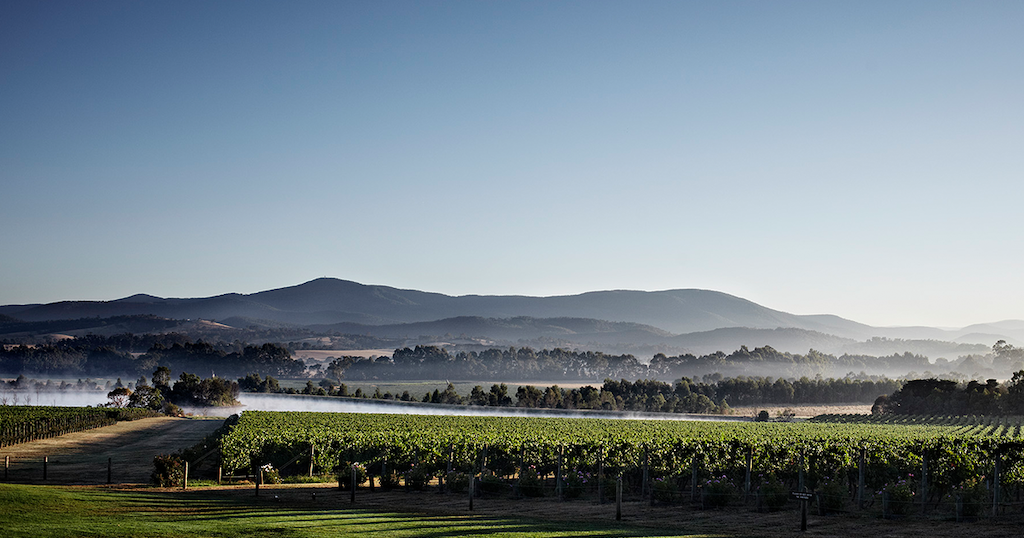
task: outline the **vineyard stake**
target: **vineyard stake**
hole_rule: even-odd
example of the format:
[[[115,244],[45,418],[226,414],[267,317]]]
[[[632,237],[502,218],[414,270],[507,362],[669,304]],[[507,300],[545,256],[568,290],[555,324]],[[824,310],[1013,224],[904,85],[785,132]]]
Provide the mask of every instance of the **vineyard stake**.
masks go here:
[[[468,489],[469,495],[469,511],[473,511],[475,488],[476,477],[474,474],[470,474],[469,479],[469,485]]]
[[[617,521],[621,520],[622,488],[622,479],[621,475],[616,478],[616,519]]]
[[[927,449],[923,451],[922,458],[921,485],[922,514],[926,513],[927,508],[928,490],[928,452]]]
[[[556,473],[556,494],[559,501],[564,501],[563,492],[563,472],[562,468],[563,462],[563,446],[559,445]]]
[[[744,503],[749,502],[751,486],[752,464],[753,446],[749,446],[746,461],[746,471],[744,485]]]
[[[259,489],[261,484],[263,480],[263,472],[262,467],[260,467],[255,477],[255,494],[258,498],[259,494]]]
[[[858,464],[858,480],[857,503],[859,511],[864,509],[865,485],[865,475],[866,471],[865,466],[865,456],[866,448],[860,448]]]
[[[310,449],[310,459],[308,476],[313,477],[314,465],[315,445],[311,444]]]
[[[698,476],[697,461],[697,457],[695,453],[691,460],[691,503],[695,503],[697,499],[697,484]]]
[[[4,480],[6,481],[8,480],[8,476],[10,463],[10,456],[8,455],[9,456],[5,456],[5,475]]]
[[[47,480],[48,456],[44,456],[43,463],[43,481]]]
[[[223,466],[219,464],[217,471],[217,482],[219,486],[222,482],[222,478]]]
[[[189,466],[189,462],[185,460],[184,464],[183,477],[182,486],[182,490],[187,489],[188,481]]]
[[[643,471],[641,489],[641,499],[646,498],[648,493],[649,479],[649,447],[645,443],[644,448]]]
[[[995,461],[993,481],[993,500],[992,513],[993,517],[998,516],[998,508],[1001,500],[1000,492],[1001,458],[999,453],[997,452],[995,456]]]
[[[112,458],[108,456],[108,461],[107,478],[106,483],[111,485],[112,481]]]
[[[598,486],[599,504],[603,504],[604,500],[603,490],[604,474],[603,458],[604,454],[604,448],[603,446],[599,449],[598,472]]]
[[[350,482],[351,486],[350,499],[350,503],[355,503],[356,491],[357,483],[357,472],[355,464],[353,463],[350,470]]]

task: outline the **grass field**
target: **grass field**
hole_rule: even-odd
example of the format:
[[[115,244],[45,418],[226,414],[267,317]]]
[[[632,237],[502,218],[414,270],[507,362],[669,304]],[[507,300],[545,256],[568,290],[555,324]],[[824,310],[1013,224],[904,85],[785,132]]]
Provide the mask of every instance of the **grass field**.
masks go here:
[[[0,525],[6,537],[86,536],[103,537],[245,536],[250,537],[407,537],[442,536],[545,537],[581,536],[603,537],[666,536],[696,536],[689,534],[601,522],[572,523],[480,514],[435,514],[393,511],[370,507],[328,508],[339,500],[322,493],[319,507],[313,502],[275,501],[271,491],[258,498],[245,491],[245,500],[236,490],[215,490],[186,492],[113,490],[96,488],[68,488],[45,486],[0,485]]]

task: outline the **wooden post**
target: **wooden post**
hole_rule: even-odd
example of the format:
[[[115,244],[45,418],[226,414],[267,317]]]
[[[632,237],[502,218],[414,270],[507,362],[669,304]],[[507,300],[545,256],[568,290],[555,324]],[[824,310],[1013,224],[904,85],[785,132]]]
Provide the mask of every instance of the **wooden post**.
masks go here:
[[[187,489],[188,480],[189,466],[189,462],[185,460],[184,464],[183,473],[182,490]]]
[[[805,457],[803,452],[801,451],[799,455],[799,462],[798,485],[798,489],[801,491],[805,491]]]
[[[865,447],[860,449],[858,464],[858,479],[857,502],[858,510],[864,510],[865,484],[866,471],[865,462],[865,455],[866,451]]]
[[[564,481],[562,465],[563,465],[563,446],[560,445],[558,449],[556,471],[556,496],[559,501],[564,501],[563,482]]]
[[[807,530],[807,499],[801,499],[801,531],[803,532]],[[805,489],[801,489],[802,493],[806,491]]]
[[[223,465],[219,465],[217,471],[217,482],[219,486],[222,482]]]
[[[616,484],[616,521],[621,520],[622,489],[622,479],[621,475],[617,477]]]
[[[474,473],[470,473],[469,480],[469,485],[468,489],[469,495],[469,511],[473,510],[475,490],[476,477]]]
[[[5,473],[4,480],[6,481],[8,480],[10,461],[10,456],[8,455],[6,456],[5,457],[5,469],[4,467]]]
[[[744,485],[744,503],[748,502],[751,489],[752,467],[753,446],[748,447],[748,452],[746,460],[746,469]]]
[[[1001,458],[998,452],[996,453],[993,480],[993,495],[992,516],[998,516],[998,510],[1001,500],[1000,490],[1001,476]]]
[[[922,514],[926,513],[928,494],[928,453],[926,449],[922,455],[922,464],[920,494],[922,505]]]
[[[641,497],[643,499],[648,495],[649,483],[649,447],[645,443],[644,448],[643,473],[642,472]]]
[[[604,500],[603,491],[604,474],[603,473],[604,468],[603,465],[603,459],[604,451],[603,446],[599,449],[598,470],[598,486],[599,504],[603,504]]]
[[[882,494],[882,509],[883,519],[889,519],[889,492],[883,489]]]
[[[47,480],[48,476],[47,477],[48,465],[48,456],[44,456],[43,465],[43,481]]]
[[[351,475],[350,483],[351,487],[350,498],[350,503],[355,503],[355,498],[357,483],[357,473],[355,464],[352,464],[350,470],[350,477]]]
[[[698,486],[697,482],[698,478],[697,459],[695,454],[691,461],[691,503],[696,502],[697,498],[697,492]]]
[[[310,449],[310,460],[308,474],[309,478],[313,476],[314,469],[314,465],[315,445],[311,444]]]
[[[259,489],[263,479],[263,471],[261,466],[256,473],[255,479],[255,494],[258,498],[259,494]]]
[[[518,498],[523,497],[522,493],[521,486],[522,477],[525,471],[525,465],[524,461],[525,457],[525,447],[521,447],[520,451],[519,460],[519,469],[515,489],[515,497]]]
[[[111,485],[112,481],[112,458],[108,456],[108,461],[107,478],[106,483]]]

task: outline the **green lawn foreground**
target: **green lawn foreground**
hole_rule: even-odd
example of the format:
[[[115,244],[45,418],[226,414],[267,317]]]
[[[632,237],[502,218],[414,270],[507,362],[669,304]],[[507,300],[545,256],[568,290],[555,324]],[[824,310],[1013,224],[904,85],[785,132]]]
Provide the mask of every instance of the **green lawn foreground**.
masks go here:
[[[268,497],[245,502],[213,491],[180,492],[0,484],[0,526],[5,537],[190,537],[342,537],[438,537],[558,537],[581,536],[608,538],[651,536],[696,536],[660,533],[656,530],[603,523],[584,523],[548,522],[521,518],[474,515],[445,516],[397,512],[381,512],[355,507],[318,508],[281,506]]]

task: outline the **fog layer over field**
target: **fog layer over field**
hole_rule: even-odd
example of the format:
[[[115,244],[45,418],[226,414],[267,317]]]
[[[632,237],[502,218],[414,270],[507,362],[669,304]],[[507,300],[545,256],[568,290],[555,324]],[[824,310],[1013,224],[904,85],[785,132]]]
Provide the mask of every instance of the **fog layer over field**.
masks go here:
[[[727,421],[750,420],[744,417],[686,414],[614,412],[504,407],[450,406],[445,405],[395,401],[367,400],[314,396],[269,394],[244,393],[238,398],[244,406],[240,410],[337,412],[342,413],[369,413],[469,416],[514,416],[576,418],[597,418],[663,420],[720,420]]]
[[[411,402],[370,400],[300,395],[243,393],[237,398],[243,405],[235,407],[182,408],[187,413],[206,416],[226,416],[247,410],[399,414],[470,416],[521,416],[538,417],[636,419],[653,420],[701,420],[724,421],[750,420],[746,417],[657,413],[635,413],[546,409],[532,409],[509,407],[486,407],[452,406]],[[0,391],[0,405],[66,406],[73,407],[99,406],[108,402],[105,391]]]

